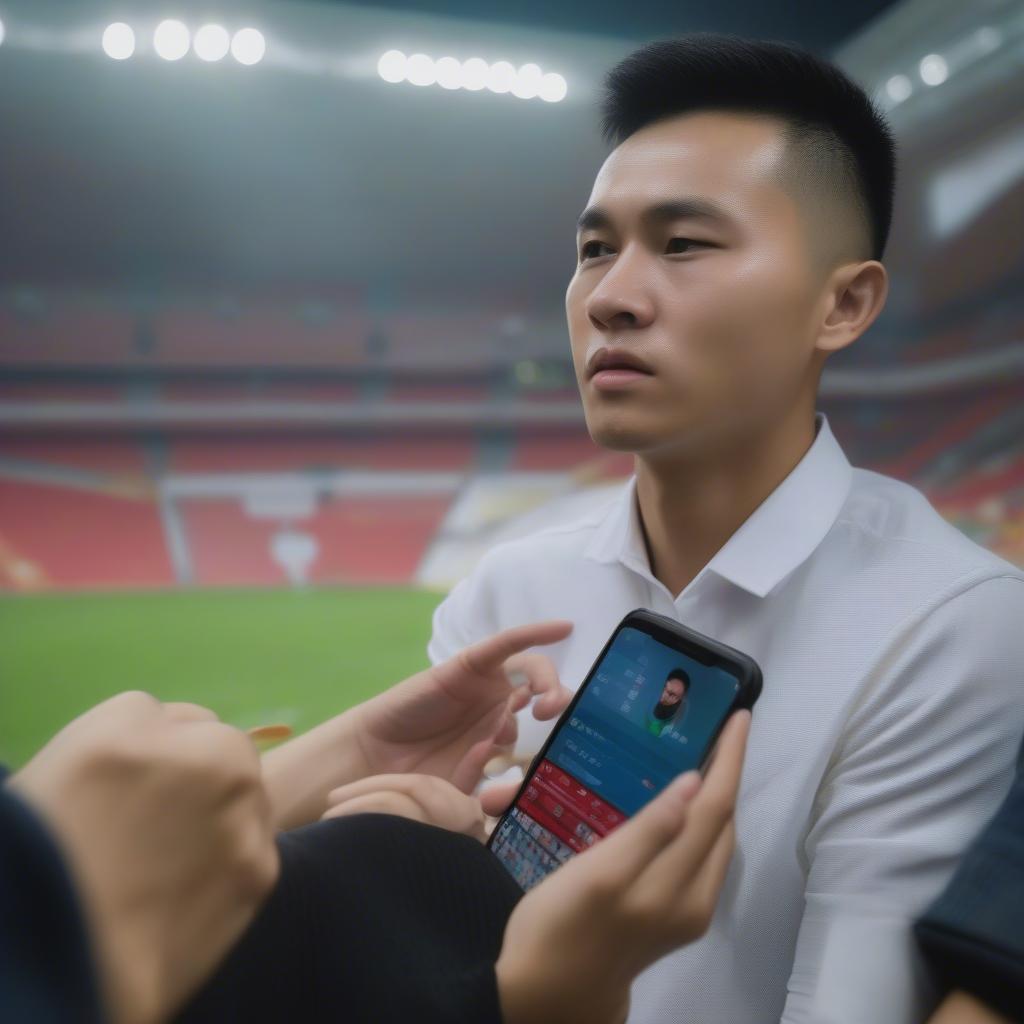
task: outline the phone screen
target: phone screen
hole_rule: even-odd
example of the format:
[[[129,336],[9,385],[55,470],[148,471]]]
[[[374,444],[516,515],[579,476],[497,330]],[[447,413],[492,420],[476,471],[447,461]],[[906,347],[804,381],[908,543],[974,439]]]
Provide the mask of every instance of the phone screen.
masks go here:
[[[532,887],[576,853],[587,849],[636,813],[680,773],[701,766],[711,742],[734,703],[740,685],[737,677],[721,666],[703,664],[641,630],[628,626],[621,628],[583,686],[569,713],[560,723],[516,801],[500,821],[489,843],[493,851],[525,891]]]

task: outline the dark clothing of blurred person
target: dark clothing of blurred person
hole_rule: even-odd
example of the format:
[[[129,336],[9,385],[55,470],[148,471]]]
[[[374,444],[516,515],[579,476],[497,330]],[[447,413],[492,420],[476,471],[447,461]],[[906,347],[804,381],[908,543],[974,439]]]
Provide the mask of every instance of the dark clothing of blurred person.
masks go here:
[[[494,968],[508,916],[522,894],[510,876],[475,839],[387,815],[361,815],[312,825],[278,837],[283,866],[280,881],[257,919],[206,988],[180,1018],[183,1022],[244,1020],[501,1022]],[[103,1020],[88,934],[65,860],[45,826],[21,799],[0,786],[0,1019],[6,1024],[99,1024]],[[396,964],[401,966],[401,982],[395,983]]]
[[[103,1020],[85,923],[64,859],[48,831],[28,805],[2,785],[7,773],[0,767],[0,1019],[7,1024],[46,1024],[55,1023],[96,1024]]]
[[[283,866],[280,881],[256,921],[192,1005],[179,1017],[182,1022],[249,1020],[498,1022],[502,1021],[494,970],[506,921],[522,893],[504,869],[477,841],[445,830],[386,815],[361,815],[308,826],[278,837]],[[64,858],[43,823],[22,800],[0,786],[0,1019],[6,1024],[99,1024],[103,1021],[88,933]],[[395,984],[396,965],[400,965],[401,983]]]
[[[234,1020],[457,1024],[500,1024],[502,1019],[495,969],[507,920],[523,893],[505,870],[477,839],[403,818],[380,814],[360,814],[313,824],[279,836],[282,870],[279,883],[248,932],[200,994],[178,1019],[178,1024],[214,1024]]]

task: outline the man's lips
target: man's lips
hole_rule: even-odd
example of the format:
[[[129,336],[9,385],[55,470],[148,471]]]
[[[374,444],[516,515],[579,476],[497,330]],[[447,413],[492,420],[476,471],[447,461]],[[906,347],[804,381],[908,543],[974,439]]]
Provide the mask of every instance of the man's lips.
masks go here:
[[[651,366],[629,350],[603,347],[598,349],[588,361],[586,369],[587,378],[593,378],[599,374],[620,374],[624,379],[636,375],[654,375]]]

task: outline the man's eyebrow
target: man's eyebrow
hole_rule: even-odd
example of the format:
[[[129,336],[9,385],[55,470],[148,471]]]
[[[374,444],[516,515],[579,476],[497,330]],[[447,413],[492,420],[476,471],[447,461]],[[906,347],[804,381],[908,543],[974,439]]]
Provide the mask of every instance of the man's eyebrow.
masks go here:
[[[641,220],[656,223],[661,223],[684,219],[697,219],[708,220],[718,223],[728,223],[730,218],[724,209],[709,200],[697,198],[684,198],[661,202],[645,209],[641,214]],[[591,206],[584,210],[577,222],[577,234],[589,230],[609,229],[612,225],[611,216],[600,206]]]

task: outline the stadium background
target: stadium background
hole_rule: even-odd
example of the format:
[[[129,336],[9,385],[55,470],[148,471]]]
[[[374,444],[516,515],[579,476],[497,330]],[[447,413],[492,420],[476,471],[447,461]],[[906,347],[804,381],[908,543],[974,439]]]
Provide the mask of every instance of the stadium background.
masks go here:
[[[574,261],[573,224],[604,154],[595,109],[602,72],[641,41],[700,28],[795,40],[836,58],[888,111],[901,144],[901,182],[889,262],[895,281],[887,312],[867,336],[827,370],[822,404],[853,462],[914,482],[959,528],[1011,560],[1024,561],[1024,4],[912,0],[840,5],[761,3],[586,5],[422,3],[222,3],[217,19],[230,33],[207,33],[177,60],[173,28],[154,41],[157,23],[174,16],[191,31],[212,20],[203,4],[2,1],[0,55],[0,596],[0,760],[18,764],[69,716],[128,686],[207,704],[242,727],[279,720],[301,729],[424,665],[431,608],[488,546],[606,499],[630,472],[630,459],[601,452],[587,439],[570,367],[561,298]],[[488,62],[473,82],[466,65],[379,59],[388,51]],[[223,57],[211,60],[241,28],[257,28]]]

